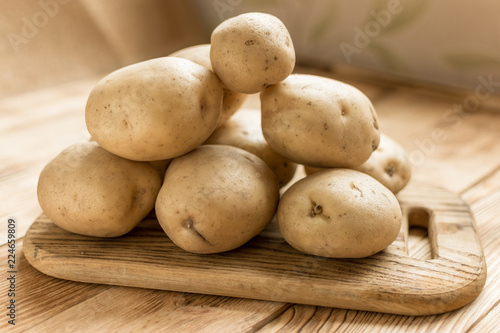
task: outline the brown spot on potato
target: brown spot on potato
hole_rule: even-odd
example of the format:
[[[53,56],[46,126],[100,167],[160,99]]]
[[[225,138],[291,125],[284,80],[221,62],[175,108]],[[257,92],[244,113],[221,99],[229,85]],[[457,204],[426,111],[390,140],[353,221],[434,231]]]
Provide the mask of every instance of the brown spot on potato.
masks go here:
[[[146,189],[142,188],[138,188],[134,193],[132,197],[132,201],[137,205],[138,204],[141,208],[143,204],[143,198],[146,193]]]
[[[312,201],[312,204],[311,217],[315,217],[317,215],[322,214],[323,210],[322,206],[318,204],[314,201]]]
[[[192,229],[194,225],[194,221],[190,218],[189,218],[185,220],[184,221],[182,225],[184,228],[188,229]]]
[[[391,163],[392,164],[387,165],[385,169],[385,171],[391,178],[394,174],[395,170],[395,166]]]
[[[359,192],[361,197],[363,197],[363,193],[361,189],[359,189],[352,181],[350,185],[351,189],[356,190]]]

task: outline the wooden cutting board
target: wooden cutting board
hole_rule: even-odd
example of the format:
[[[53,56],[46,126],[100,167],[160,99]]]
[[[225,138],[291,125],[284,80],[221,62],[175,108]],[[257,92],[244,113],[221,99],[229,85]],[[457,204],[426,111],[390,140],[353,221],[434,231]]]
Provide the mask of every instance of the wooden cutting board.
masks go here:
[[[259,235],[240,248],[226,253],[203,255],[187,253],[171,242],[154,219],[145,220],[127,235],[113,239],[103,239],[76,235],[59,228],[43,215],[31,226],[24,240],[24,254],[33,267],[44,273],[58,278],[85,282],[228,296],[409,315],[423,315],[443,313],[463,306],[474,300],[481,291],[486,279],[486,265],[475,223],[468,206],[457,195],[425,183],[411,183],[398,195],[404,214],[404,223],[398,239],[385,250],[370,257],[359,259],[329,259],[303,254],[295,250],[284,241],[274,221]],[[432,260],[418,260],[407,255],[408,224],[427,227],[431,244]]]

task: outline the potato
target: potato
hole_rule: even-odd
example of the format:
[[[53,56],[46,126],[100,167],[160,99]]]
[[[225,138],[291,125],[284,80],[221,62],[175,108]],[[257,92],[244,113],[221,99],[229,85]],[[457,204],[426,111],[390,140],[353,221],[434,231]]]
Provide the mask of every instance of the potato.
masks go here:
[[[153,209],[156,197],[161,185],[161,179],[154,167],[149,163],[128,160],[110,153],[94,142],[81,142],[69,146],[45,166],[39,177],[37,192],[39,203],[43,211],[56,225],[70,232],[89,236],[104,237],[115,237],[123,235],[132,229]]]
[[[179,50],[169,55],[170,56],[178,57],[190,60],[207,68],[213,71],[210,59],[210,44],[201,44]],[[223,124],[228,119],[241,107],[247,96],[247,95],[229,90],[229,89],[223,86],[223,103],[221,117],[219,122],[219,126]]]
[[[217,253],[231,250],[241,246],[264,229],[274,216],[279,196],[278,184],[273,173],[265,163],[256,156],[239,148],[222,145],[202,145],[186,155],[174,158],[167,170],[164,181],[156,201],[156,215],[161,226],[171,240],[184,250],[196,253]]]
[[[167,160],[149,161],[149,162],[155,169],[158,173],[161,179],[163,179],[167,168],[172,160],[173,159],[165,159]]]
[[[395,194],[402,190],[408,183],[411,177],[411,164],[404,148],[395,141],[386,135],[382,134],[379,146],[365,163],[358,167],[356,169],[375,178]]]
[[[280,82],[293,72],[295,64],[295,52],[291,37],[284,24],[273,15],[261,13],[245,13],[224,21],[214,29],[211,35],[211,42],[210,59],[214,71],[228,89],[238,92],[249,94],[261,92],[270,85]]]
[[[275,151],[293,161],[302,164],[317,167],[343,167],[350,168],[358,166],[365,162],[379,145],[380,136],[376,112],[370,100],[360,91],[354,87],[345,83],[324,77],[304,74],[293,74],[282,82],[270,87],[261,93],[262,124],[263,134],[270,145]]]
[[[231,118],[219,128],[215,130],[209,138],[205,142],[205,144],[219,144],[237,147],[245,150],[259,157],[269,166],[276,176],[280,188],[288,183],[293,177],[297,168],[297,164],[285,158],[274,151],[269,145],[262,134],[260,110],[241,109]]]
[[[162,160],[148,161],[157,171],[161,179],[162,178],[163,179],[165,173],[167,168],[170,163],[172,159],[165,159],[167,160]],[[96,142],[94,138],[90,136],[89,141],[92,142]]]
[[[402,190],[408,183],[411,177],[411,165],[407,155],[403,147],[385,134],[381,133],[380,142],[379,146],[372,154],[368,160],[360,166],[354,168],[354,169],[370,175],[385,186],[395,194]],[[305,166],[305,171],[307,175],[323,170],[323,168],[315,168]]]
[[[164,57],[137,63],[120,69],[108,75],[97,84],[89,95],[85,112],[85,120],[90,134],[103,148],[117,155],[131,160],[144,161],[166,160],[189,152],[204,142],[217,126],[221,114],[223,90],[219,80],[213,72],[206,68],[189,60],[175,57]]]
[[[306,177],[296,182],[283,194],[277,210],[277,219],[280,230],[285,240],[294,248],[305,253],[324,257],[343,258],[355,258],[366,257],[381,251],[393,242],[398,235],[401,227],[402,214],[400,206],[394,194],[372,177],[355,170],[338,168],[322,171]]]
[[[210,44],[198,44],[200,45],[195,45],[184,48],[176,51],[168,55],[172,57],[178,57],[186,59],[192,61],[209,69],[213,71],[212,66],[210,60]]]

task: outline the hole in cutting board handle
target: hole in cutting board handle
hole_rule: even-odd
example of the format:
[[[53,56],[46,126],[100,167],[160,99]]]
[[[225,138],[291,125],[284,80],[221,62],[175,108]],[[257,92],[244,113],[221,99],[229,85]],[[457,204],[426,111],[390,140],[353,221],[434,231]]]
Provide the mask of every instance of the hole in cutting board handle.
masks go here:
[[[433,216],[432,211],[422,207],[411,207],[408,213],[408,226],[407,247],[408,255],[413,258],[421,260],[430,260],[438,257],[434,228]]]

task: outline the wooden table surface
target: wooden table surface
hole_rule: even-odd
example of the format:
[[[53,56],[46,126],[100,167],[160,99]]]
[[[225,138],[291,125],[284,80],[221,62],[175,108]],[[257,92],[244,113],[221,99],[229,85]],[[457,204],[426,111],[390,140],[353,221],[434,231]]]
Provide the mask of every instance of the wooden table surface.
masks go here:
[[[497,332],[500,321],[500,173],[500,105],[497,97],[488,94],[488,87],[481,87],[482,96],[475,92],[444,91],[434,87],[410,85],[354,71],[328,71],[300,68],[296,71],[334,77],[358,87],[372,100],[377,110],[382,131],[397,140],[406,148],[413,166],[413,179],[426,181],[445,188],[462,197],[470,206],[475,217],[486,260],[488,276],[483,291],[476,300],[460,309],[440,315],[415,317],[246,299],[73,282],[49,277],[37,271],[24,258],[22,248],[24,233],[41,213],[36,197],[36,186],[39,173],[45,164],[69,144],[88,138],[84,122],[84,108],[88,94],[100,76],[3,99],[0,103],[0,174],[1,186],[0,195],[2,223],[0,230],[0,255],[3,271],[0,293],[2,312],[0,326],[2,332],[275,332]],[[416,228],[410,231],[409,248],[414,257],[428,258],[430,246],[424,230]],[[8,218],[15,220],[16,241],[14,274],[8,272]],[[15,300],[15,325],[9,324],[9,303]],[[258,96],[250,96],[246,103],[247,107],[259,107]],[[6,279],[15,274],[14,284]]]

